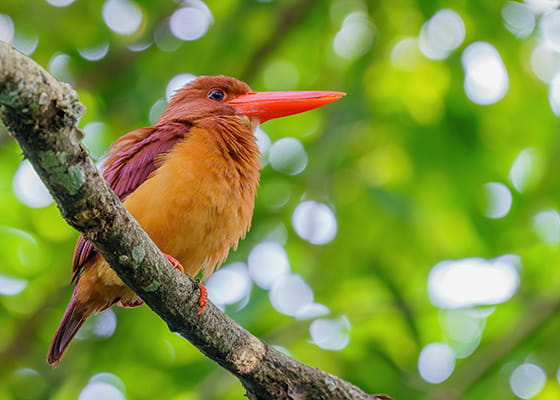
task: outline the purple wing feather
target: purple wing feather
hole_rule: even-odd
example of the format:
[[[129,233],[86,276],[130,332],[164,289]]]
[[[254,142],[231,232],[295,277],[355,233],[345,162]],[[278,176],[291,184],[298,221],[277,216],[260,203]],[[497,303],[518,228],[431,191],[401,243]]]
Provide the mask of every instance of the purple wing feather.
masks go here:
[[[190,126],[184,123],[174,122],[159,126],[143,128],[128,133],[120,138],[112,145],[108,156],[103,165],[103,176],[122,201],[146,180],[160,166],[161,156],[169,152],[177,143],[188,135]],[[96,254],[94,246],[80,235],[75,247],[73,261],[73,270],[72,283],[76,282],[83,266],[87,260]]]
[[[110,156],[104,166],[103,176],[122,201],[147,179],[152,172],[157,169],[158,156],[168,153],[171,149],[182,136],[176,134],[181,132],[166,130],[161,133],[158,129],[152,134],[126,148],[119,146],[114,148],[115,156]]]

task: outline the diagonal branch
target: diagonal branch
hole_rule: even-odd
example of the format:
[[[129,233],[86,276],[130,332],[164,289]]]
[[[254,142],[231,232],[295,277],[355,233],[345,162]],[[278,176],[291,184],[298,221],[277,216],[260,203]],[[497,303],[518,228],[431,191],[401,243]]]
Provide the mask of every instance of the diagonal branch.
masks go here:
[[[136,292],[168,325],[171,330],[180,334],[207,356],[240,379],[250,399],[376,399],[344,380],[291,359],[252,335],[210,303],[202,315],[197,315],[198,284],[189,276],[180,274],[169,266],[168,261],[122,205],[117,197],[102,178],[80,142],[82,134],[74,125],[85,109],[78,101],[76,93],[70,86],[57,81],[35,62],[16,51],[11,45],[0,41],[0,116],[53,196],[64,219],[92,242],[126,284]]]

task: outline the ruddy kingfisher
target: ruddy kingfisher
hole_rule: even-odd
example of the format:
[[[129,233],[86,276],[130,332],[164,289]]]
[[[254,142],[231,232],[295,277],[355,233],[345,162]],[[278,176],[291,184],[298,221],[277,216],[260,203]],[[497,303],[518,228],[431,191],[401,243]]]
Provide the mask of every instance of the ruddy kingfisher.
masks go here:
[[[118,139],[112,144],[102,168],[104,177],[129,211],[176,268],[193,276],[203,270],[203,280],[207,279],[245,235],[251,224],[256,192],[259,181],[260,153],[255,140],[254,132],[259,123],[317,108],[341,98],[346,93],[326,91],[253,92],[246,83],[226,76],[202,76],[192,81],[176,92],[155,125],[131,131]],[[90,315],[106,309],[115,304],[122,307],[135,307],[143,304],[142,299],[126,286],[92,245],[80,235],[74,251],[72,282],[75,286],[71,299],[52,341],[46,361],[54,367],[58,364],[76,333]],[[200,313],[206,303],[205,290],[201,283]]]

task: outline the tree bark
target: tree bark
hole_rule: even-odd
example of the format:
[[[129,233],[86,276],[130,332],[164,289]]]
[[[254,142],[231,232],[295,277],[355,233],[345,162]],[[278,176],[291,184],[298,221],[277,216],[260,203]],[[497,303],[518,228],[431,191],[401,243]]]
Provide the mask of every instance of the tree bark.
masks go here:
[[[181,274],[173,268],[144,231],[122,205],[118,198],[98,172],[94,164],[81,144],[82,133],[75,124],[85,110],[78,100],[76,92],[68,85],[59,82],[32,60],[16,51],[11,45],[0,41],[0,116],[51,193],[66,221],[89,240],[128,286],[136,292],[168,325],[171,331],[176,332],[188,340],[204,354],[239,378],[246,390],[248,399],[367,399],[384,398],[366,394],[355,386],[335,376],[303,364],[279,352],[241,327],[210,302],[202,315],[198,315],[198,283],[190,276]]]

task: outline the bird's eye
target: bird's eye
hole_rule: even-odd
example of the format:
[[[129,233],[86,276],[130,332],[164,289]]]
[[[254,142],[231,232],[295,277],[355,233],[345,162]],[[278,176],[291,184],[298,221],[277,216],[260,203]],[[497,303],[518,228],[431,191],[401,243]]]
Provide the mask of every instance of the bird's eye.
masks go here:
[[[219,101],[223,100],[225,98],[225,94],[223,90],[217,89],[213,89],[208,92],[207,96],[210,100]]]

